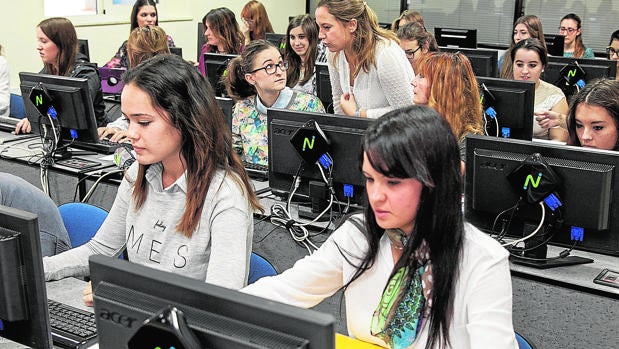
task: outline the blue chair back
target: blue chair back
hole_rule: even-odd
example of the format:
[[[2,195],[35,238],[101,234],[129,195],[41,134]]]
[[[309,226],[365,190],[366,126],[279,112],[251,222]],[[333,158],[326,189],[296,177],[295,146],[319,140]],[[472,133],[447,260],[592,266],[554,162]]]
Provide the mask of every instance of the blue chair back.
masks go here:
[[[21,119],[26,117],[24,103],[21,95],[11,93],[10,98],[10,111],[9,116]]]
[[[519,349],[535,349],[535,346],[527,339],[517,332],[515,332],[515,334]]]
[[[248,280],[248,284],[252,284],[259,279],[266,276],[272,276],[277,275],[277,272],[273,265],[264,258],[256,253],[252,252],[250,262],[250,268]]]
[[[107,216],[108,212],[96,206],[90,204],[77,202],[61,204],[58,208],[71,242],[72,248],[77,247],[89,241],[95,234]]]

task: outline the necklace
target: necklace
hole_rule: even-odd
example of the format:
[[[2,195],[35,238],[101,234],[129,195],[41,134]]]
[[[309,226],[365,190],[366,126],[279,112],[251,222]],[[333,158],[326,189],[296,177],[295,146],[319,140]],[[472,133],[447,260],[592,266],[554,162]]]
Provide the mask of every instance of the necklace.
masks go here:
[[[384,232],[386,232],[390,240],[390,242],[393,247],[398,250],[403,250],[407,244],[408,242],[408,238],[401,229],[388,229]]]

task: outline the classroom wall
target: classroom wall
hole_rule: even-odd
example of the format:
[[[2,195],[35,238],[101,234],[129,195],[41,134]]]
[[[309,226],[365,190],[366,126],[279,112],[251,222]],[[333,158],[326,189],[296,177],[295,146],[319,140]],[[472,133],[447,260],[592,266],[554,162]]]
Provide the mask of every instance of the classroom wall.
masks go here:
[[[43,67],[36,49],[35,27],[44,18],[42,0],[24,0],[15,2],[4,1],[0,7],[0,43],[3,47],[4,54],[9,63],[12,90],[19,90],[19,80],[18,73],[22,71],[37,72]],[[240,18],[240,12],[247,0],[227,0],[212,2],[193,0],[160,0],[158,7],[159,13],[159,24],[174,40],[176,45],[183,48],[184,59],[195,60],[197,56],[197,24],[212,7],[228,7]],[[130,25],[129,18],[131,10],[131,5],[106,5],[107,1],[101,1],[106,8],[105,15],[70,17],[76,28],[79,39],[88,39],[91,61],[102,65],[110,59],[124,40],[128,37]],[[275,31],[281,33],[285,32],[289,16],[305,13],[305,0],[261,0],[268,12]]]

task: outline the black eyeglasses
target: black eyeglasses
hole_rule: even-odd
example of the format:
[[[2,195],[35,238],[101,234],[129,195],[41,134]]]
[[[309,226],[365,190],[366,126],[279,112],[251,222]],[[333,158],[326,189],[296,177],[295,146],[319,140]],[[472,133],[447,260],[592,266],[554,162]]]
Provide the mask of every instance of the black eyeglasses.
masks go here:
[[[613,57],[611,56],[616,55],[619,57],[619,50],[609,46],[607,47],[606,48],[606,52],[609,57]]]
[[[562,32],[566,32],[570,34],[573,34],[576,30],[577,32],[577,28],[564,27],[560,27],[558,28],[560,33]]]
[[[418,48],[414,50],[405,50],[406,57],[410,59],[414,58],[415,53],[421,49],[421,46],[418,46]]]
[[[280,68],[281,71],[284,72],[288,69],[289,65],[287,61],[282,61],[277,64],[268,64],[265,66],[254,70],[249,72],[250,73],[254,73],[260,70],[264,70],[268,75],[272,75],[276,73],[277,68]]]

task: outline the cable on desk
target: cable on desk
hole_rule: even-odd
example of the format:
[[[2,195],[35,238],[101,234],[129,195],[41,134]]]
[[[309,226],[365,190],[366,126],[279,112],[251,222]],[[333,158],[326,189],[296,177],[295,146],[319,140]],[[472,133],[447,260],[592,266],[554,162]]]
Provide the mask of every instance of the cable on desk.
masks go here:
[[[82,199],[81,202],[86,203],[84,202],[89,202],[88,201],[101,181],[108,176],[126,171],[122,169],[116,169],[118,170],[113,170],[104,174],[100,175],[100,176],[93,184],[89,190]]]

